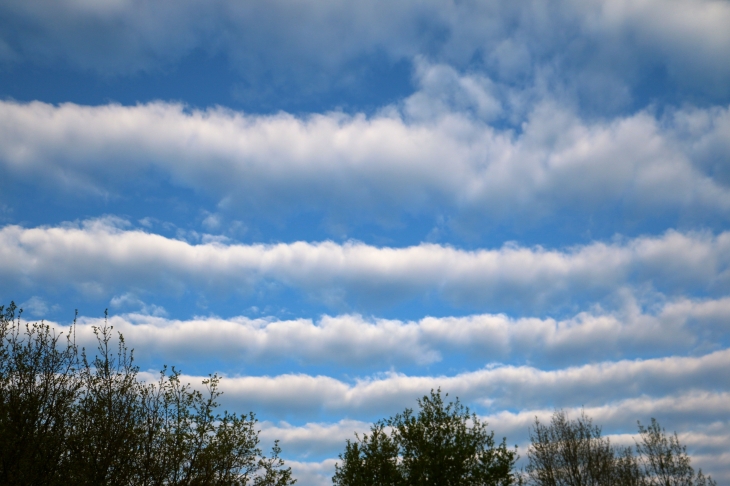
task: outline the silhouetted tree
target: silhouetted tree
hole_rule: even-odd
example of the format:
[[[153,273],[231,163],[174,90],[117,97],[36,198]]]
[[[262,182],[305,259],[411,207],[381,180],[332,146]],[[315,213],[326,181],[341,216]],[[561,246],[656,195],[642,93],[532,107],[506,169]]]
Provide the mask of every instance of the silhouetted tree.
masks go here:
[[[419,410],[417,414],[411,409],[375,424],[370,434],[356,435],[356,441],[347,441],[346,449],[340,456],[341,464],[337,464],[333,482],[337,486],[384,485],[420,485],[427,486],[484,485],[505,486],[518,483],[513,471],[517,455],[515,450],[507,449],[505,439],[497,446],[494,440],[494,434],[487,431],[487,424],[481,421],[457,400],[444,405],[440,390],[418,400]]]
[[[526,471],[531,484],[542,486],[590,486],[620,484],[634,485],[636,478],[633,457],[628,450],[619,451],[611,445],[609,440],[601,436],[601,428],[593,424],[591,419],[583,413],[575,420],[570,420],[563,410],[554,412],[550,425],[545,425],[536,420],[534,426],[530,432],[531,446],[528,453],[528,464]]]
[[[591,419],[583,413],[576,419],[570,420],[565,411],[559,410],[554,413],[549,425],[541,424],[537,418],[530,432],[531,445],[528,451],[528,464],[525,470],[528,483],[537,486],[710,486],[715,484],[712,479],[703,475],[701,471],[695,474],[685,447],[681,446],[676,435],[667,438],[665,433],[654,419],[648,429],[639,424],[640,441],[635,444],[636,455],[633,448],[612,446],[609,439],[601,436],[601,428],[593,424]]]
[[[645,486],[703,486],[716,484],[710,477],[705,477],[700,469],[696,474],[692,468],[690,458],[686,452],[686,447],[680,443],[676,432],[668,437],[665,431],[653,417],[649,426],[645,427],[638,423],[641,440],[636,443],[637,455]]]
[[[64,341],[46,325],[37,323],[24,326],[15,321],[16,306],[12,303],[6,308],[0,305],[0,484],[54,484],[69,466],[68,443],[71,423],[82,384],[79,375],[78,350],[68,335]]]
[[[255,417],[217,412],[220,378],[214,374],[203,382],[205,394],[181,383],[179,371],[163,369],[157,383],[144,383],[137,378],[138,370],[121,334],[115,347],[112,326],[94,327],[98,345],[97,352],[90,360],[84,350],[77,347],[72,332],[64,338],[44,323],[22,325],[15,304],[0,307],[0,484],[15,485],[204,485],[232,485],[285,486],[294,484],[290,470],[279,457],[280,449],[276,443],[269,458],[260,449]]]

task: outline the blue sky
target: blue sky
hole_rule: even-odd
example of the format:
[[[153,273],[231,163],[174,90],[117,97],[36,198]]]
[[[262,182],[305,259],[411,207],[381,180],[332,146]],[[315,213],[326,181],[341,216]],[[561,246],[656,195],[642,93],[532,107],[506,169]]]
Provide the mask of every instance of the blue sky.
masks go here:
[[[730,228],[730,3],[724,0],[454,1],[143,1],[129,0],[3,1],[0,9],[0,298],[23,305],[26,317],[68,326],[79,308],[79,337],[89,343],[89,329],[109,307],[112,324],[124,333],[145,373],[176,364],[195,381],[211,372],[222,372],[225,407],[239,412],[256,411],[267,443],[278,437],[301,485],[327,484],[345,441],[373,421],[397,413],[436,386],[459,397],[525,453],[528,424],[560,407],[574,412],[583,406],[616,442],[631,442],[635,421],[655,417],[689,446],[697,466],[730,484]]]

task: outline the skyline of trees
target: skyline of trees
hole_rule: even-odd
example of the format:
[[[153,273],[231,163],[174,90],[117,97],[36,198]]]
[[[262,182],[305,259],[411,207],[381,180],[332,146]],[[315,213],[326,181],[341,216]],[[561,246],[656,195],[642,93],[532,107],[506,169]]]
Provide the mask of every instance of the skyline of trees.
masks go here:
[[[21,311],[13,304],[0,307],[0,483],[12,485],[54,484],[107,485],[231,485],[288,486],[297,482],[281,457],[278,440],[267,457],[261,450],[256,418],[253,412],[243,415],[218,410],[220,376],[213,374],[203,381],[203,392],[181,381],[179,369],[164,366],[155,382],[143,381],[123,336],[106,323],[93,327],[97,345],[93,357],[75,343],[74,326],[65,336],[43,322],[21,323]],[[669,435],[653,417],[646,427],[638,421],[638,436],[633,447],[614,445],[584,412],[572,420],[564,409],[555,411],[548,425],[536,419],[529,432],[526,467],[517,470],[518,450],[507,448],[507,438],[498,443],[483,421],[458,399],[445,403],[450,394],[435,390],[417,400],[418,410],[408,409],[373,424],[368,432],[347,440],[331,481],[337,486],[389,485],[592,486],[716,486],[712,478],[692,468],[691,459],[676,433]]]
[[[147,485],[193,486],[202,485],[239,486],[287,486],[295,483],[290,470],[279,456],[281,450],[276,442],[269,457],[262,453],[254,414],[241,415],[218,411],[219,376],[211,375],[203,383],[204,393],[182,382],[179,370],[163,368],[157,382],[147,383],[138,378],[138,369],[121,333],[115,341],[112,326],[93,327],[98,346],[92,358],[75,344],[73,331],[64,336],[41,322],[22,324],[16,306],[12,302],[8,307],[0,306],[0,485]]]

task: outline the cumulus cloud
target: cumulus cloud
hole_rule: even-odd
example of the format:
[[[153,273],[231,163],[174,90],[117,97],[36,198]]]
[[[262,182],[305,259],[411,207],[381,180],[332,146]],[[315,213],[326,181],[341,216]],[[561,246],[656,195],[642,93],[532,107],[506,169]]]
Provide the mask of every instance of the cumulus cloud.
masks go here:
[[[132,307],[140,313],[144,315],[160,316],[163,317],[167,315],[166,311],[163,307],[152,304],[152,305],[146,303],[132,293],[128,292],[127,293],[113,297],[110,302],[111,307],[115,309],[126,308]]]
[[[426,317],[416,321],[368,318],[357,315],[324,316],[318,319],[294,319],[290,320],[204,317],[185,320],[166,319],[163,310],[126,294],[112,299],[112,305],[138,305],[148,314],[129,314],[111,317],[109,323],[135,347],[135,355],[146,363],[175,363],[185,369],[187,362],[205,361],[213,358],[237,364],[260,364],[291,360],[300,366],[336,365],[341,369],[379,369],[409,365],[430,365],[456,355],[469,356],[480,362],[529,362],[533,364],[575,364],[614,358],[699,352],[720,347],[730,336],[730,328],[725,324],[730,316],[730,299],[699,301],[681,299],[667,303],[654,314],[645,313],[631,302],[617,312],[582,312],[570,318],[561,320],[534,317],[512,318],[502,314],[486,314],[461,317]],[[100,325],[100,320],[80,317],[75,332],[79,342],[93,349],[93,325]]]
[[[287,465],[292,468],[293,475],[297,480],[297,484],[301,484],[307,486],[330,486],[332,482],[331,478],[334,473],[335,467],[337,460],[333,459],[327,459],[320,462],[308,462],[291,460],[287,461]]]
[[[31,298],[24,302],[20,304],[20,308],[24,311],[35,317],[42,317],[48,313],[49,309],[48,305],[44,299],[38,296],[32,296]]]
[[[295,426],[285,422],[276,423],[268,422],[263,422],[260,437],[265,443],[272,443],[276,440],[280,440],[281,444],[286,446],[287,454],[304,458],[321,456],[323,454],[330,454],[342,448],[347,439],[353,439],[355,433],[369,432],[370,423],[356,420],[344,419],[334,423],[307,423],[302,426]]]
[[[403,404],[409,404],[432,389],[440,387],[470,403],[478,403],[487,409],[498,410],[552,406],[560,407],[578,404],[593,407],[630,397],[644,396],[653,397],[702,391],[712,392],[727,389],[730,383],[725,371],[730,364],[730,351],[726,349],[697,357],[670,357],[640,360],[609,361],[551,370],[545,370],[529,366],[493,365],[482,369],[449,376],[413,376],[390,372],[368,378],[360,378],[351,383],[323,375],[289,374],[266,376],[227,377],[221,386],[225,392],[224,401],[241,409],[263,410],[278,415],[294,414],[301,419],[334,412],[367,416],[394,413]],[[201,382],[198,377],[185,377],[192,383]]]
[[[687,445],[719,453],[717,439],[730,435],[730,427],[721,420],[730,410],[730,393],[703,391],[657,397],[642,396],[620,399],[605,405],[590,407],[571,405],[562,408],[572,417],[583,411],[597,424],[602,426],[605,434],[614,435],[637,432],[636,421],[647,423],[653,417],[670,429],[681,431]],[[371,423],[349,419],[344,419],[334,423],[311,422],[296,426],[285,422],[275,423],[266,421],[262,422],[262,439],[269,442],[279,439],[292,454],[331,454],[340,450],[347,439],[353,439],[355,433],[361,434],[369,431]],[[498,436],[509,438],[512,443],[525,444],[529,441],[528,429],[535,423],[536,418],[543,423],[548,423],[555,409],[549,406],[542,408],[524,408],[517,411],[504,411],[480,416]],[[410,408],[418,407],[413,401],[401,406]],[[712,438],[704,444],[702,438]],[[549,402],[551,397],[545,397],[545,403]]]
[[[44,191],[44,200],[22,208],[18,190],[1,197],[0,222],[24,222],[0,227],[0,294],[21,293],[26,320],[56,312],[58,296],[104,300],[118,314],[108,321],[125,336],[146,370],[165,362],[190,370],[186,380],[199,384],[198,374],[221,370],[226,409],[260,413],[264,446],[279,437],[300,484],[329,484],[336,455],[355,431],[365,431],[373,420],[395,414],[435,387],[459,396],[523,451],[535,415],[546,422],[556,407],[587,411],[617,443],[631,444],[635,421],[656,417],[688,444],[698,464],[729,484],[730,326],[730,232],[725,231],[730,209],[730,3],[724,0],[438,1],[194,0],[28,1],[0,1],[0,69],[63,74],[143,96],[160,80],[183,84],[191,65],[208,56],[203,79],[220,78],[220,99],[257,100],[252,106],[344,106],[344,111],[261,114],[159,101],[133,106],[0,102],[0,171],[13,187]],[[118,217],[36,226],[65,218],[81,198],[107,202],[106,211],[140,207],[129,194],[185,200],[189,225],[173,226],[186,216],[174,208],[133,215],[137,225]],[[209,298],[264,316],[281,297],[340,314],[297,318],[217,317]],[[362,99],[405,90],[408,67],[414,93],[375,109]],[[80,317],[75,328],[78,343],[93,350],[92,326],[101,320]],[[371,316],[388,306],[412,317],[422,303],[439,316],[416,315],[412,320]],[[209,316],[191,317],[167,310],[197,297]],[[425,240],[440,243],[456,232],[474,245],[467,249],[422,241],[433,220],[437,226]],[[320,240],[322,227],[358,225],[338,242]],[[12,92],[22,98],[73,92],[33,85]],[[287,235],[278,244],[264,228],[278,223]],[[60,198],[74,198],[71,205],[38,212]],[[546,243],[542,247],[504,241],[511,238]],[[349,233],[369,239],[344,241]]]
[[[586,122],[554,102],[542,101],[530,109],[521,130],[497,130],[478,117],[498,115],[499,103],[489,92],[488,80],[449,73],[448,69],[430,66],[423,89],[398,108],[391,107],[372,117],[334,113],[297,117],[286,114],[258,116],[218,108],[190,111],[178,104],[156,103],[128,107],[112,105],[94,107],[62,104],[0,102],[0,164],[14,176],[44,182],[49,186],[116,195],[139,177],[156,174],[178,186],[195,189],[214,197],[223,210],[244,212],[253,209],[268,214],[290,215],[307,209],[377,218],[387,214],[429,214],[437,210],[449,214],[478,214],[494,222],[521,215],[537,220],[561,210],[592,214],[602,208],[630,206],[635,214],[671,214],[679,210],[698,215],[727,215],[730,205],[730,190],[712,174],[723,171],[729,150],[730,110],[724,108],[680,110],[660,121],[646,111],[608,121]]]
[[[672,230],[658,237],[644,237],[610,243],[599,242],[557,250],[506,245],[501,248],[469,251],[429,243],[403,248],[377,247],[355,242],[340,244],[327,241],[319,243],[300,242],[265,245],[226,244],[217,242],[194,244],[136,230],[124,230],[104,219],[88,221],[79,226],[24,228],[12,225],[0,229],[0,272],[8,286],[47,289],[75,287],[81,293],[97,296],[126,293],[132,289],[180,294],[187,289],[220,290],[236,294],[251,292],[264,281],[274,281],[328,303],[336,291],[344,297],[370,295],[361,305],[393,303],[430,294],[455,304],[487,309],[499,303],[500,309],[541,310],[559,309],[588,298],[596,300],[616,295],[616,289],[645,285],[668,294],[682,295],[689,291],[709,295],[728,291],[728,259],[730,255],[730,233],[680,233]]]

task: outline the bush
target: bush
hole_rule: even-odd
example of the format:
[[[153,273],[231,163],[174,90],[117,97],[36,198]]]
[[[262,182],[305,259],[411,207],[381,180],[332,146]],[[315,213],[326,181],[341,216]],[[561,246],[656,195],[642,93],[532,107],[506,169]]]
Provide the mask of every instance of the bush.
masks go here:
[[[97,353],[91,360],[75,343],[73,331],[64,337],[42,322],[22,326],[15,304],[0,307],[0,484],[25,485],[237,485],[285,486],[295,483],[280,457],[278,443],[269,457],[262,456],[254,414],[243,416],[217,412],[220,377],[213,375],[203,382],[206,392],[202,393],[181,382],[179,371],[163,369],[157,383],[144,383],[138,379],[138,370],[121,334],[114,347],[113,330],[107,323],[94,329],[98,344]]]

